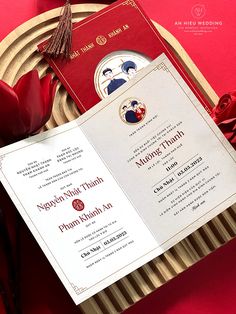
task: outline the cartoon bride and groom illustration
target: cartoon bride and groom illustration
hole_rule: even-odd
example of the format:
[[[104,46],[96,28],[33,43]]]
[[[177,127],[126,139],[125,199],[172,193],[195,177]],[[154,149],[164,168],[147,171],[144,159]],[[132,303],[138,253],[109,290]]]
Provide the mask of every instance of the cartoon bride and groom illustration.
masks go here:
[[[107,68],[103,70],[102,74],[104,75],[106,79],[110,81],[108,85],[107,86],[107,94],[109,95],[122,85],[127,82],[125,79],[121,78],[115,78],[113,71],[111,68]],[[125,61],[121,66],[121,68],[122,72],[126,74],[128,79],[131,79],[137,72],[137,66],[133,61],[129,60],[130,61]]]
[[[145,115],[146,111],[144,107],[141,103],[136,100],[131,100],[129,108],[126,104],[122,107],[124,114],[123,116],[125,120],[125,122],[132,123],[137,123],[143,120],[143,119]]]
[[[108,68],[104,69],[102,73],[109,82],[106,88],[107,90],[107,94],[109,95],[112,93],[121,86],[136,75],[137,71],[137,67],[136,63],[130,60],[129,60],[122,63],[121,68],[122,72],[126,74],[127,80],[123,78],[116,78],[111,68]],[[142,121],[145,115],[146,111],[145,106],[135,99],[131,100],[129,100],[129,102],[122,106],[121,111],[122,120],[127,123],[130,124],[134,124],[139,122]]]

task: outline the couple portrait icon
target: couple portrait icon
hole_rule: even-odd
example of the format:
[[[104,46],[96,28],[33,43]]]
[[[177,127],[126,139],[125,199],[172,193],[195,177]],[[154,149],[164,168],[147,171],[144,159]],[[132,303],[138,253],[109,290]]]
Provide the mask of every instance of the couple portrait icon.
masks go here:
[[[107,94],[109,95],[122,85],[127,82],[125,79],[121,78],[115,78],[115,76],[112,69],[110,68],[105,68],[102,73],[105,77],[106,79],[110,81],[108,85],[107,86]],[[131,79],[137,72],[137,65],[132,61],[125,61],[121,66],[121,68],[122,72],[126,74],[127,78],[127,79]]]
[[[132,100],[130,103],[130,106],[125,105],[122,107],[123,113],[123,120],[128,123],[137,123],[143,120],[144,116],[145,116],[146,112],[145,106],[136,100]]]

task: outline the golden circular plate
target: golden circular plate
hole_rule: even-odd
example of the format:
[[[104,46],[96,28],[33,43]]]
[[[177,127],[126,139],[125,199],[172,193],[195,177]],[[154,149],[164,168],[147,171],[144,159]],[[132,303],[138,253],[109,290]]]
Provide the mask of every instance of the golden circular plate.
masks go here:
[[[236,234],[235,207],[230,208],[232,209],[227,210],[166,252],[120,280],[81,304],[80,308],[83,312],[91,314],[114,313],[118,313],[124,310],[187,268],[219,246],[228,241]],[[38,70],[40,77],[52,71],[37,49],[38,44],[48,38],[57,25],[61,9],[60,7],[35,17],[18,27],[5,38],[0,44],[0,78],[10,85],[12,85],[25,73],[34,68]],[[210,102],[213,104],[217,102],[218,97],[179,43],[168,31],[158,24],[154,23],[156,27],[169,45],[174,51]],[[53,107],[52,115],[45,127],[49,129],[77,118],[80,114],[75,104],[62,85],[59,82],[57,89]],[[101,4],[80,4],[72,6],[73,22],[77,22],[106,6]]]

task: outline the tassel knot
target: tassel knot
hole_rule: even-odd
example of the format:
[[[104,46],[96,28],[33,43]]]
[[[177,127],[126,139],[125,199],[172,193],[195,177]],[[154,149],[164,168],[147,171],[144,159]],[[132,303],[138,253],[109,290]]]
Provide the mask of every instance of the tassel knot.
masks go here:
[[[59,22],[51,37],[49,39],[44,51],[46,54],[53,58],[56,58],[60,56],[67,58],[69,58],[70,53],[71,49],[72,37],[72,15],[70,2],[71,1],[67,0],[62,10],[62,12],[60,17]]]

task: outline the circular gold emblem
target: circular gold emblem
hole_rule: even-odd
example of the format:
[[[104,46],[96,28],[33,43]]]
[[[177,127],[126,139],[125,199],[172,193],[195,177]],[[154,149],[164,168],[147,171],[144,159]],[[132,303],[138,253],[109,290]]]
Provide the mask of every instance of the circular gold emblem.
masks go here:
[[[106,37],[102,35],[100,35],[96,37],[96,40],[97,44],[101,45],[105,45],[107,41]]]

